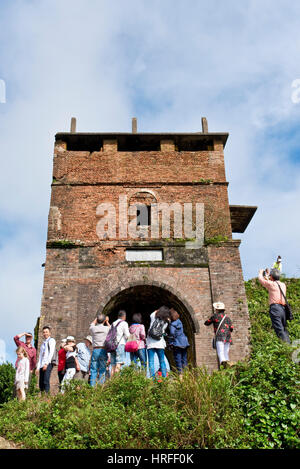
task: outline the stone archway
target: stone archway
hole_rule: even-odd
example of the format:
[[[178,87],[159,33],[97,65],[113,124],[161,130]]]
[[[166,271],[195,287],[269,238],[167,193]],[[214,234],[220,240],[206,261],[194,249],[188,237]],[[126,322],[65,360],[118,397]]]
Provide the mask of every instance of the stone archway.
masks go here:
[[[150,314],[156,309],[163,305],[176,309],[180,315],[183,324],[184,330],[188,338],[190,345],[188,352],[188,358],[189,364],[195,365],[196,361],[195,346],[195,334],[199,329],[198,322],[191,307],[168,287],[161,284],[141,284],[132,284],[126,288],[120,288],[111,293],[101,304],[98,311],[108,315],[111,323],[117,318],[117,314],[120,309],[125,310],[127,314],[127,320],[130,325],[133,314],[138,312],[142,314],[143,318],[143,322],[147,332],[150,322]],[[166,353],[170,363],[173,364],[173,354],[167,351]]]

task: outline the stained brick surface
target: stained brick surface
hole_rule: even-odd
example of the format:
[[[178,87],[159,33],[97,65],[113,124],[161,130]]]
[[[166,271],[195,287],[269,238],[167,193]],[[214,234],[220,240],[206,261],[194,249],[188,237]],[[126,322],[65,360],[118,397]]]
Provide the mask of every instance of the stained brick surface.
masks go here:
[[[249,352],[249,320],[239,253],[239,242],[232,240],[230,217],[222,144],[216,140],[211,151],[177,152],[172,140],[161,141],[161,151],[119,152],[116,139],[105,140],[102,150],[98,152],[80,151],[68,151],[64,142],[57,142],[54,153],[53,181],[49,215],[47,252],[40,324],[40,340],[42,327],[46,324],[53,326],[53,335],[57,341],[69,334],[74,335],[79,342],[87,335],[89,325],[100,308],[109,311],[110,304],[135,285],[152,288],[154,292],[164,291],[169,294],[163,298],[179,309],[191,342],[189,361],[198,365],[206,365],[210,371],[217,367],[216,353],[211,346],[213,330],[204,326],[204,322],[212,313],[212,302],[223,301],[235,327],[230,359],[236,360],[246,357]],[[158,202],[205,203],[205,238],[221,234],[229,239],[221,246],[205,246],[201,249],[187,250],[181,240],[132,240],[120,235],[118,228],[114,239],[100,240],[95,230],[99,219],[96,212],[98,204],[110,202],[118,212],[119,195],[126,195],[128,200],[154,200]],[[125,249],[134,246],[145,245],[149,248],[161,247],[164,252],[164,261],[160,263],[134,264],[125,261]]]

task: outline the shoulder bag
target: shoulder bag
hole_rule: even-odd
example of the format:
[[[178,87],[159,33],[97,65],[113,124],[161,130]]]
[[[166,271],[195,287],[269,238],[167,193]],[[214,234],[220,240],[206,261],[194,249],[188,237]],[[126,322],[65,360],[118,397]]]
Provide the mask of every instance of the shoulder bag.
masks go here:
[[[281,293],[285,300],[286,304],[284,305],[286,317],[287,320],[289,321],[293,320],[293,316],[292,309],[286,298],[286,297],[283,292],[281,288],[279,283],[277,282],[276,282],[281,292]]]
[[[217,329],[215,336],[212,341],[212,346],[215,350],[216,348],[216,340],[218,332],[224,320],[225,320],[226,314],[225,314],[220,323]]]

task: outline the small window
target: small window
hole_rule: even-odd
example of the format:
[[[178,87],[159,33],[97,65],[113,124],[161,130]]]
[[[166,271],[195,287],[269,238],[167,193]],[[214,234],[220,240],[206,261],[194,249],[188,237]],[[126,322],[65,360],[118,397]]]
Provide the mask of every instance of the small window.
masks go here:
[[[147,206],[143,204],[144,205],[137,205],[137,226],[150,226],[151,224],[151,206]]]

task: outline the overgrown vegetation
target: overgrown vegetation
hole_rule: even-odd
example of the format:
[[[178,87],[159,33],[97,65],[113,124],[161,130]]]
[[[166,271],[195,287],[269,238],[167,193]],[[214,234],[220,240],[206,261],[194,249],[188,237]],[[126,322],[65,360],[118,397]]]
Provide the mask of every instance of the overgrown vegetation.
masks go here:
[[[209,245],[214,245],[218,246],[222,244],[223,243],[228,241],[228,237],[226,236],[221,235],[217,235],[210,238],[205,238],[204,243],[206,246]]]
[[[13,391],[15,374],[15,370],[12,364],[8,363],[3,363],[0,367],[0,404],[2,404],[6,402],[11,399],[13,395]]]
[[[299,363],[295,363],[292,359],[293,348],[279,340],[272,329],[268,311],[268,293],[259,283],[256,278],[245,283],[251,322],[252,351],[250,362],[240,363],[235,369],[236,378],[238,382],[236,389],[244,416],[243,421],[252,448],[300,448],[299,432],[300,426],[299,399]],[[295,319],[288,323],[289,334],[292,342],[300,337],[300,279],[284,279],[287,285],[288,297],[293,309]]]
[[[7,362],[0,365],[0,405],[5,403],[9,401],[13,398],[14,394],[14,390],[15,370],[14,366],[10,363]],[[34,375],[31,380],[28,392],[30,396],[35,396],[38,394],[37,381],[37,377]]]
[[[300,426],[299,405],[299,365],[291,359],[293,348],[279,341],[272,330],[268,312],[267,292],[254,280],[245,282],[252,327],[251,359],[237,364],[232,368],[208,374],[204,368],[186,371],[182,382],[175,376],[160,383],[154,383],[131,367],[124,369],[120,375],[109,381],[103,387],[91,388],[85,383],[72,382],[66,395],[59,395],[49,398],[29,396],[26,402],[11,400],[3,405],[0,411],[0,434],[29,448],[222,448],[300,448],[299,430]],[[300,338],[300,279],[285,279],[288,286],[288,297],[293,307],[295,319],[288,327],[292,341]]]
[[[79,245],[73,242],[68,240],[63,239],[61,240],[49,241],[47,244],[48,247],[63,249],[70,249],[79,247]]]

